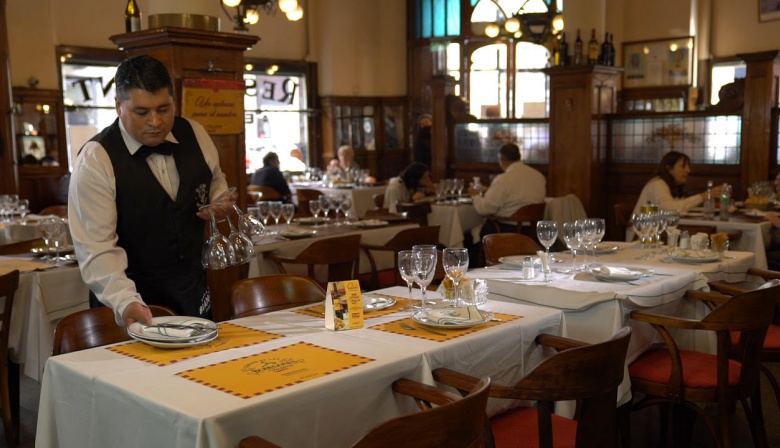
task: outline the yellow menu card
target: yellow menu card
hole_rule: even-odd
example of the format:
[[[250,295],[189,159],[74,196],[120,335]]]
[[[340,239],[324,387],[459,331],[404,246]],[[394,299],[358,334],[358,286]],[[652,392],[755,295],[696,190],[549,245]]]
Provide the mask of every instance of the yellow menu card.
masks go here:
[[[362,328],[364,324],[362,296],[360,288],[359,281],[355,280],[348,281],[332,282],[328,283],[326,300],[325,301],[325,325],[327,329],[337,331]]]

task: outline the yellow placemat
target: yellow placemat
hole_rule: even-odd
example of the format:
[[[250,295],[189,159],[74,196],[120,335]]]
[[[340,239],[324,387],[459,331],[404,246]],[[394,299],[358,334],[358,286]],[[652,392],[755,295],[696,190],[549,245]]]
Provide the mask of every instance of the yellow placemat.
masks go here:
[[[249,356],[182,372],[176,375],[242,398],[250,398],[351,368],[374,361],[373,359],[360,356],[303,342],[299,342],[288,346]]]
[[[491,321],[468,328],[458,329],[448,329],[437,327],[429,327],[418,323],[410,317],[383,324],[375,325],[367,328],[371,329],[436,341],[441,342],[446,341],[505,323],[516,320],[523,316],[495,313],[493,317],[502,321]],[[405,329],[402,324],[412,327],[414,329]]]
[[[43,270],[55,268],[57,265],[53,263],[46,263],[37,261],[17,259],[9,259],[7,260],[0,260],[0,275],[4,275],[18,269],[22,273],[30,272],[38,270]]]
[[[117,353],[157,365],[163,366],[207,354],[235,348],[248,346],[284,337],[283,336],[228,323],[219,323],[219,336],[215,340],[205,344],[178,349],[171,349],[159,348],[140,342],[136,342],[109,347],[107,349]]]
[[[383,316],[389,314],[394,313],[403,309],[408,305],[409,300],[401,297],[387,295],[387,297],[393,297],[397,302],[392,306],[382,310],[368,312],[364,314],[364,319]],[[320,304],[294,310],[294,312],[301,314],[320,318],[324,318],[325,314],[325,310],[324,305]]]

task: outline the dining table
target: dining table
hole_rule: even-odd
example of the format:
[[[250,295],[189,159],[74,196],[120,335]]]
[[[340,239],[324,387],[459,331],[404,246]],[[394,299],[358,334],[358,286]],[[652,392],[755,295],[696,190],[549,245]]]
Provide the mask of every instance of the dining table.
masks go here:
[[[447,247],[464,247],[464,234],[469,231],[472,235],[472,241],[480,241],[479,235],[483,221],[483,217],[477,213],[469,198],[460,198],[462,199],[446,202],[433,202],[431,205],[431,211],[428,215],[428,225],[437,225],[441,226],[440,237],[439,242]]]
[[[345,196],[350,198],[352,202],[350,212],[350,216],[354,218],[364,218],[367,210],[375,208],[373,196],[377,194],[383,194],[387,186],[381,185],[369,185],[363,186],[350,183],[336,184],[317,182],[301,182],[290,184],[293,201],[297,206],[297,201],[296,188],[306,188],[318,190],[325,195],[336,196]]]
[[[491,301],[481,307],[494,317],[478,325],[455,329],[429,328],[413,320],[408,309],[408,289],[397,287],[374,292],[393,298],[393,306],[365,314],[363,328],[333,332],[324,328],[323,305],[318,304],[219,323],[219,338],[205,344],[179,349],[158,348],[132,341],[51,357],[47,363],[42,382],[36,439],[36,447],[92,446],[133,447],[159,446],[192,448],[236,446],[242,438],[256,434],[280,446],[311,447],[350,446],[375,426],[399,415],[419,411],[411,398],[394,395],[391,384],[397,379],[406,378],[433,385],[432,369],[446,367],[512,385],[550,354],[533,342],[538,334],[562,334],[563,313],[559,310],[519,303]],[[492,416],[517,403],[491,398],[487,412]]]

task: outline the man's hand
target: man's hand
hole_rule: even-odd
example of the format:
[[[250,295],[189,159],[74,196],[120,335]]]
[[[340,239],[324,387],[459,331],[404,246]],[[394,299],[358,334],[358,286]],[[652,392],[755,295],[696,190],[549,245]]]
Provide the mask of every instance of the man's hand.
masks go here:
[[[152,325],[152,314],[149,308],[139,302],[133,302],[125,308],[122,316],[124,323],[128,326],[133,323],[138,322],[144,325]]]
[[[210,207],[199,210],[196,215],[200,218],[206,220],[211,220],[211,213],[213,213],[216,219],[219,220],[225,219],[233,209],[233,205],[237,199],[238,195],[234,189],[229,189],[211,202]]]
[[[769,213],[765,215],[765,219],[769,221],[775,228],[780,228],[780,218],[779,216],[772,213]]]

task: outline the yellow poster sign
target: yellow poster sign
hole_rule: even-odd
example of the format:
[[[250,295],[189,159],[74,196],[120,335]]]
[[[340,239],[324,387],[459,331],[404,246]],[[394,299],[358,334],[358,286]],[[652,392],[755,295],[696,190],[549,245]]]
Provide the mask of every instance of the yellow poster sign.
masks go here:
[[[196,121],[203,125],[209,134],[215,135],[238,134],[244,132],[244,89],[245,85],[243,81],[238,81],[214,79],[184,79],[182,86],[182,116]]]

